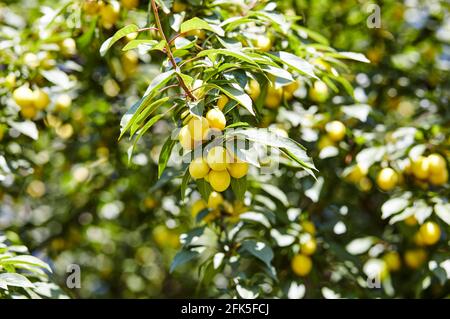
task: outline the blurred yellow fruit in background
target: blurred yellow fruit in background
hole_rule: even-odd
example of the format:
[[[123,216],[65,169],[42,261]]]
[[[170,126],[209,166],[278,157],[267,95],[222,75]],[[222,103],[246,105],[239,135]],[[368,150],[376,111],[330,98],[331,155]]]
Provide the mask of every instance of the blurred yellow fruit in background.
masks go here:
[[[315,239],[312,236],[311,238],[307,238],[309,239],[305,241],[300,244],[300,249],[301,253],[306,255],[310,255],[314,254],[317,248],[317,244]]]
[[[281,103],[283,91],[282,87],[278,88],[273,87],[275,86],[269,85],[267,90],[267,94],[265,100],[265,104],[264,104],[267,108],[274,109],[279,107]]]
[[[312,262],[311,258],[305,255],[301,254],[296,254],[298,255],[295,255],[291,262],[291,267],[294,273],[299,276],[305,276],[309,274],[312,268]]]
[[[389,271],[396,271],[400,270],[401,266],[401,259],[398,253],[394,251],[390,251],[383,256],[383,260],[385,261]]]
[[[420,179],[424,179],[428,178],[429,174],[429,162],[427,158],[423,156],[419,156],[417,159],[413,160],[411,166],[411,170],[414,175],[415,176]]]
[[[208,208],[213,209],[217,209],[224,201],[223,196],[219,193],[214,191],[210,193],[207,204]]]
[[[387,191],[391,190],[392,189],[397,185],[398,181],[398,174],[391,168],[383,168],[379,173],[376,180],[378,185],[382,190]]]
[[[39,110],[43,110],[47,107],[50,102],[50,101],[49,97],[47,93],[41,89],[38,88],[33,91],[33,103],[35,107]]]
[[[106,29],[111,29],[117,21],[119,17],[120,9],[120,4],[116,1],[112,1],[109,3],[101,6],[100,9],[101,22],[102,26]]]
[[[246,91],[249,95],[253,101],[256,101],[258,98],[261,92],[260,84],[254,79],[252,79],[248,82],[248,86],[246,87]]]
[[[59,111],[64,110],[70,108],[70,107],[72,103],[72,98],[67,94],[61,94],[56,98],[55,105],[56,110]]]
[[[269,51],[272,47],[272,42],[270,38],[268,36],[264,35],[258,35],[254,42],[255,47],[259,50],[265,52]]]
[[[17,105],[21,107],[28,107],[33,106],[34,97],[33,92],[28,86],[21,86],[13,91],[13,98]]]
[[[139,0],[121,0],[121,3],[124,8],[129,9],[133,9],[139,6]]]
[[[199,199],[192,205],[191,210],[191,216],[195,218],[199,212],[200,212],[206,208],[207,208],[207,206],[204,200],[200,199]]]
[[[37,180],[35,180],[29,183],[26,190],[29,195],[34,198],[39,198],[43,196],[46,192],[46,188],[45,184],[41,181]]]
[[[435,153],[428,156],[427,158],[429,166],[429,172],[432,174],[437,174],[442,173],[442,171],[446,169],[446,162],[442,155],[438,154]]]
[[[338,121],[333,121],[326,124],[325,129],[328,135],[332,141],[337,142],[342,140],[345,136],[346,132],[346,128],[344,124],[342,122]]]
[[[299,84],[297,81],[293,81],[295,82],[292,82],[286,86],[283,87],[283,97],[288,100],[292,99],[293,97],[294,92],[299,88]]]
[[[187,5],[181,1],[176,0],[173,4],[172,9],[173,12],[177,13],[185,11],[187,9]]]
[[[328,99],[329,95],[329,91],[327,86],[324,82],[320,81],[315,81],[312,87],[310,88],[309,93],[310,99],[314,101],[319,103],[324,102]]]
[[[75,55],[77,51],[76,44],[75,40],[72,38],[66,38],[61,42],[60,47],[61,52],[65,57],[69,57]]]
[[[227,103],[228,103],[229,99],[226,95],[222,94],[221,94],[217,102],[217,106],[220,110],[224,110],[223,109]]]
[[[424,244],[428,245],[432,245],[439,241],[441,235],[441,231],[439,225],[434,222],[430,221],[428,221],[420,226],[419,233],[420,231],[420,236]]]
[[[427,258],[427,254],[425,250],[418,248],[420,249],[411,249],[406,251],[404,255],[404,259],[405,263],[408,267],[412,269],[416,269],[420,267],[425,262]]]

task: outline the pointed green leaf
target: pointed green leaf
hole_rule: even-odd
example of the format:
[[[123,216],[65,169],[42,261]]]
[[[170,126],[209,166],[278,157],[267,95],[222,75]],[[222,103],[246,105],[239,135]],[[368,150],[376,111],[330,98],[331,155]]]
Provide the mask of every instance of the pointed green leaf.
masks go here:
[[[169,272],[171,273],[178,267],[188,262],[200,254],[196,251],[188,250],[182,250],[176,254],[171,264]]]
[[[222,37],[223,37],[225,33],[223,29],[219,26],[210,24],[207,22],[197,17],[196,17],[182,23],[180,28],[180,32],[183,33],[190,32],[188,31],[202,29],[210,31],[215,33]]]
[[[210,49],[208,50],[204,50],[200,52],[197,56],[199,57],[215,55],[219,54],[220,55],[230,56],[253,65],[257,66],[257,63],[245,53],[236,50],[222,49]]]
[[[274,53],[270,53],[269,55],[273,57],[279,62],[284,64],[302,74],[304,74],[310,76],[310,77],[318,79],[316,75],[314,73],[314,66],[305,60],[293,54],[287,52],[281,51],[280,52]]]
[[[122,50],[122,51],[126,51],[130,50],[135,49],[141,46],[150,49],[154,49],[156,45],[161,43],[155,40],[150,40],[146,39],[148,40],[133,40],[127,43],[123,49]]]
[[[111,37],[104,41],[100,48],[100,52],[101,56],[104,56],[109,48],[116,42],[127,35],[131,33],[136,32],[139,30],[138,26],[132,24],[124,27],[119,30]]]
[[[162,147],[159,158],[158,163],[158,178],[160,178],[166,167],[173,149],[174,145],[176,144],[176,140],[172,139],[171,135],[166,140]]]

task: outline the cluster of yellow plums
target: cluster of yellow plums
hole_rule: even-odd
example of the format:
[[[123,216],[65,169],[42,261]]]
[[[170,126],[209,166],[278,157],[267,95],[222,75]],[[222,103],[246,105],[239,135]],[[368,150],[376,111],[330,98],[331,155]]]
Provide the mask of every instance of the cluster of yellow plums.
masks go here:
[[[208,152],[206,157],[201,156],[196,158],[190,163],[189,168],[190,175],[194,179],[200,179],[204,178],[216,192],[223,192],[228,188],[231,182],[231,177],[238,179],[246,176],[248,169],[248,163],[240,160],[234,156],[225,148],[221,146],[213,146]]]
[[[270,83],[267,89],[267,93],[264,102],[264,106],[270,109],[277,109],[281,104],[283,98],[289,101],[293,98],[295,92],[299,87],[299,81],[294,81],[289,84],[282,87],[276,87]],[[248,83],[246,87],[246,91],[252,99],[253,101],[257,100],[261,92],[261,88],[259,83],[255,79],[251,79]]]
[[[15,89],[12,94],[13,99],[20,108],[20,112],[23,117],[27,119],[32,119],[36,116],[38,112],[47,108],[50,103],[50,99],[48,94],[44,90],[40,88],[35,88],[33,91],[27,83]],[[61,94],[56,98],[55,105],[55,109],[60,110],[69,108],[72,102],[72,100],[70,96],[66,94]]]
[[[127,9],[132,9],[136,8],[139,4],[139,0],[122,0],[119,2],[114,0],[110,1],[94,0],[83,0],[82,7],[85,14],[89,16],[100,16],[100,22],[102,26],[106,29],[111,29],[115,24],[119,18],[121,5],[122,6]]]
[[[208,223],[217,218],[221,215],[221,212],[223,212],[223,216],[227,217],[232,223],[238,221],[240,215],[248,209],[245,206],[242,202],[238,201],[233,204],[223,198],[221,194],[215,191],[210,193],[207,202],[201,198],[192,204],[191,209],[191,214],[193,218],[196,218],[199,213],[208,208],[209,212],[206,216],[204,216],[203,220]]]
[[[438,224],[432,221],[427,221],[420,226],[418,230],[415,234],[413,238],[415,244],[419,247],[407,249],[404,254],[404,261],[407,266],[412,269],[416,269],[422,266],[427,259],[428,255],[427,251],[422,247],[427,246],[431,246],[437,243],[441,236],[441,230]],[[410,226],[413,223],[409,222]]]
[[[296,275],[301,276],[307,276],[311,272],[313,264],[311,257],[317,249],[317,243],[315,237],[316,228],[312,222],[306,220],[301,223],[302,229],[302,233],[300,237],[300,248],[299,252],[295,255],[291,261],[291,266],[292,270]]]
[[[441,236],[441,231],[439,225],[432,221],[427,221],[419,227],[418,231],[414,234],[414,242],[418,247],[408,249],[404,252],[403,259],[406,266],[411,269],[417,269],[423,265],[427,259],[428,255],[427,251],[422,247],[427,246],[431,246],[437,243]],[[401,259],[398,253],[394,251],[390,251],[383,256],[387,271],[398,271],[401,267]],[[414,218],[414,223],[410,222],[407,223],[411,225],[418,223]],[[383,278],[383,272],[382,274],[382,280]]]
[[[420,156],[416,159],[410,160],[404,170],[404,174],[411,175],[419,182],[425,183],[427,182],[435,186],[442,186],[448,182],[448,173],[446,161],[444,157],[436,152],[426,157],[424,156]],[[401,176],[391,168],[387,167],[382,169],[377,176],[377,185],[383,190],[388,191],[394,188],[399,183]]]
[[[448,172],[446,160],[443,156],[437,153],[433,153],[426,157],[424,156],[420,156],[414,160],[408,159],[406,165],[403,170],[403,174],[413,177],[419,185],[427,185],[427,183],[436,186],[440,186],[445,185],[448,181]],[[403,179],[403,175],[399,172],[390,167],[385,167],[379,171],[376,177],[376,182],[379,188],[385,191],[389,191],[395,188]],[[367,176],[368,170],[358,163],[347,176],[348,180],[357,184],[364,188],[366,187],[370,189],[371,183]]]
[[[448,182],[448,173],[447,164],[445,158],[441,155],[437,153],[434,153],[427,156],[419,156],[416,160],[411,160],[410,165],[407,165],[405,169],[405,173],[412,175],[420,182],[427,182],[435,186],[442,186]]]
[[[192,160],[189,166],[189,173],[193,179],[205,179],[216,192],[224,192],[229,186],[231,181],[231,177],[238,179],[243,177],[247,174],[248,168],[248,163],[242,161],[232,154],[225,148],[219,145],[213,147],[208,150],[206,156],[199,156]],[[226,125],[226,119],[221,110],[229,99],[225,96],[220,96],[218,102],[218,106],[209,110],[206,114],[206,117],[200,117],[188,115],[190,117],[186,125],[181,128],[178,136],[181,146],[186,150],[191,150],[200,145],[209,138],[210,134],[215,131],[223,131]]]

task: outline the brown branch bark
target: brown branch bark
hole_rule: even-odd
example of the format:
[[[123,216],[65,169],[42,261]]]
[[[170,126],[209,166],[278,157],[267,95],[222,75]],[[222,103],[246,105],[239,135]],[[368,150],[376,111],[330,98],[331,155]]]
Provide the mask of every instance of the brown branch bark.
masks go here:
[[[166,36],[164,33],[159,16],[158,9],[155,0],[151,0],[151,4],[155,18],[156,23],[162,38],[166,43],[166,52],[169,59],[173,67],[174,67],[177,71],[178,67],[172,52],[170,48],[170,46]],[[180,85],[185,92],[187,96],[191,99],[195,101],[196,99],[195,97],[189,89],[181,77],[177,74],[177,78]]]

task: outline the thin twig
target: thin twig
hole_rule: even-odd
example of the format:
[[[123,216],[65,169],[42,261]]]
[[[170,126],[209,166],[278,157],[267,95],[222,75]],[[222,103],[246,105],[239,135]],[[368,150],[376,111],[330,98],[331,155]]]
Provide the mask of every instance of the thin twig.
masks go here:
[[[137,30],[137,32],[149,31],[149,30],[153,31],[157,31],[159,29],[155,27],[145,27],[147,28],[142,28]]]
[[[159,92],[160,93],[170,88],[177,87],[178,87],[178,84],[171,84],[173,85],[169,85],[167,86],[162,88]]]
[[[170,44],[175,40],[182,35],[184,34],[182,33],[177,33],[175,36],[170,39],[168,43]]]
[[[159,16],[158,9],[155,0],[151,0],[151,4],[155,18],[156,23],[162,38],[166,43],[166,52],[169,59],[173,67],[178,71],[178,67],[169,45],[166,35],[164,33]],[[187,96],[191,99],[195,101],[196,100],[195,96],[191,93],[187,86],[181,77],[177,73],[177,78],[180,84],[180,85],[186,93]]]

